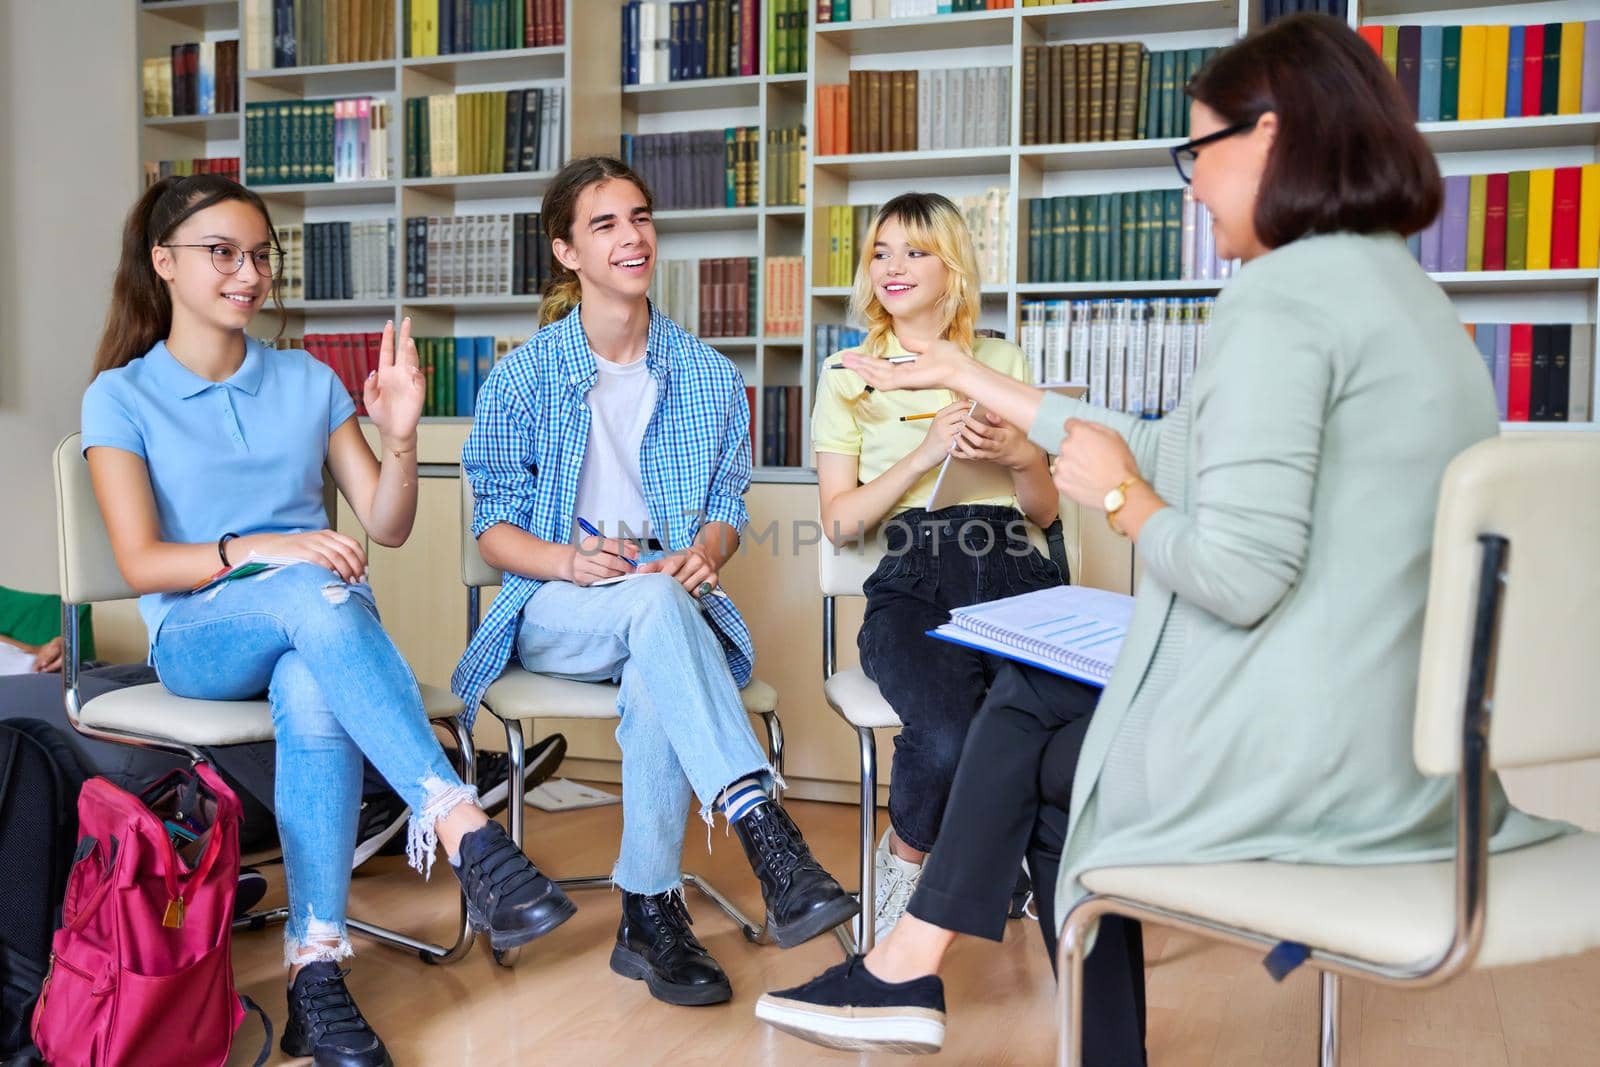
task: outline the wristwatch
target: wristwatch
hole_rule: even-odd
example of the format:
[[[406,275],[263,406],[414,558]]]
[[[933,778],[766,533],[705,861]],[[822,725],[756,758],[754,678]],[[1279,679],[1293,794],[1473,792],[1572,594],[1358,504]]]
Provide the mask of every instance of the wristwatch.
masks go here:
[[[1114,519],[1127,502],[1127,490],[1140,479],[1136,477],[1126,480],[1106,493],[1103,503],[1108,525],[1111,530],[1121,536],[1127,536],[1116,524]]]

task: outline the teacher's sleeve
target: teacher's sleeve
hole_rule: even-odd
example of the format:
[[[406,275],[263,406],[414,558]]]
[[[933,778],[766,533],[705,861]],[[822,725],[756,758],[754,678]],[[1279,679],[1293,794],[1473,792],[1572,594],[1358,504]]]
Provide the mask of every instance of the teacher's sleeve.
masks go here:
[[[1068,419],[1075,418],[1104,425],[1118,432],[1127,442],[1142,477],[1151,482],[1155,480],[1160,441],[1166,420],[1146,420],[1092,405],[1082,400],[1071,398],[1059,393],[1046,391],[1028,432],[1030,440],[1049,454],[1054,455],[1061,453],[1064,424]]]

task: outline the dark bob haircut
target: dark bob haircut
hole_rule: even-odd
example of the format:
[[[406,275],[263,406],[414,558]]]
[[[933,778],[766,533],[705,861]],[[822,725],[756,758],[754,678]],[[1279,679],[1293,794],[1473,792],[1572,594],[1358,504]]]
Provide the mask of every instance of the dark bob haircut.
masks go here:
[[[1256,235],[1267,248],[1277,248],[1306,236],[1335,232],[1372,233],[1390,231],[1406,237],[1428,226],[1441,209],[1442,185],[1434,156],[1419,133],[1398,81],[1371,47],[1343,21],[1326,15],[1304,14],[1281,18],[1220,52],[1189,81],[1186,94],[1215,111],[1226,124],[1249,122],[1272,111],[1279,123],[1260,184],[1254,215]]]

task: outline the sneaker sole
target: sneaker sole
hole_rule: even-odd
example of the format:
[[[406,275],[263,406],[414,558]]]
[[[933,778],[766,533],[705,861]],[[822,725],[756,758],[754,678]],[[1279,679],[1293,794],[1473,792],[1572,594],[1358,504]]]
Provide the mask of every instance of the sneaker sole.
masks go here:
[[[945,1027],[944,1014],[930,1009],[903,1008],[830,1010],[797,1002],[780,1000],[765,995],[758,1000],[755,1013],[758,1018],[780,1030],[813,1043],[847,1051],[917,1054],[937,1053],[942,1049]]]
[[[406,823],[411,813],[409,808],[404,808],[393,822],[378,832],[359,842],[353,858],[352,869],[358,868],[369,860],[391,841]]]
[[[829,907],[810,913],[788,926],[778,924],[769,911],[766,916],[766,929],[780,948],[788,949],[797,946],[848,922],[860,912],[860,904],[852,895],[844,894],[831,903]]]
[[[303,1034],[298,1031],[286,1030],[279,1044],[281,1050],[285,1055],[296,1058],[314,1057],[315,1050]],[[385,1051],[385,1056],[382,1062],[378,1067],[395,1067],[392,1059]],[[312,1066],[315,1067],[315,1059]]]
[[[570,919],[576,912],[576,905],[569,899],[563,899],[559,908],[538,925],[532,928],[508,932],[496,932],[478,911],[468,903],[468,920],[474,929],[489,936],[491,947],[497,951],[504,951],[522,946],[549,933]]]
[[[641,955],[619,944],[614,947],[610,960],[610,967],[613,972],[626,978],[643,981],[654,998],[676,1006],[703,1006],[724,1003],[731,1000],[731,985],[725,981],[716,985],[683,986],[667,982],[661,979]]]

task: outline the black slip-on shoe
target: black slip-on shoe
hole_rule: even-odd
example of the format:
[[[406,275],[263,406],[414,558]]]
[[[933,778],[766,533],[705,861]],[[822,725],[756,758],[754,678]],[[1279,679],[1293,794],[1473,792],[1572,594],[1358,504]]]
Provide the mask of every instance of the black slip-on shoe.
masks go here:
[[[282,1052],[293,1057],[312,1057],[313,1067],[392,1067],[392,1061],[382,1041],[360,1013],[344,981],[347,972],[332,962],[320,961],[305,965],[288,990],[288,1020],[281,1042]]]
[[[468,918],[474,928],[489,935],[492,947],[502,951],[520,946],[555,929],[574,914],[577,907],[555,883],[536,868],[499,823],[491,822],[461,838],[459,862],[450,867],[460,881],[467,901]]]
[[[936,1053],[942,1048],[945,1028],[945,1006],[942,979],[929,975],[902,983],[887,983],[870,974],[860,956],[853,956],[799,987],[762,994],[756,1005],[756,1017],[781,1030],[819,1045],[853,1051],[911,1053]]]
[[[848,921],[860,911],[860,903],[816,862],[797,826],[780,806],[767,802],[754,807],[733,825],[761,888],[766,907],[766,927],[779,947],[791,948]]]

